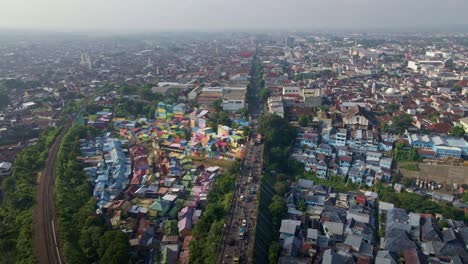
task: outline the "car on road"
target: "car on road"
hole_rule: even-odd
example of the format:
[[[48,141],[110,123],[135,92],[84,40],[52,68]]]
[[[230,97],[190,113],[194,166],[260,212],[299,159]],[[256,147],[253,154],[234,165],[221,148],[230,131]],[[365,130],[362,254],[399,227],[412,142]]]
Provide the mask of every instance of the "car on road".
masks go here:
[[[247,222],[246,219],[243,219],[242,222],[242,227],[246,227],[247,226]]]
[[[244,238],[245,232],[245,228],[241,227],[240,229],[239,227],[239,240],[243,240]]]
[[[240,201],[244,201],[244,195],[241,195],[240,197]]]

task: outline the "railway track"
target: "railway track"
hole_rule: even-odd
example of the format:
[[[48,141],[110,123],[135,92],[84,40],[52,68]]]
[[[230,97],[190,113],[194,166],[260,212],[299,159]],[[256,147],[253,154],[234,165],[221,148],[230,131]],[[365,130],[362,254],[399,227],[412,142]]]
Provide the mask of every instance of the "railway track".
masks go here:
[[[64,136],[72,124],[72,122],[68,122],[61,131],[50,148],[48,154],[44,170],[41,174],[37,196],[35,231],[35,253],[39,264],[40,263],[54,263],[61,264],[62,260],[60,254],[58,243],[55,231],[54,218],[53,188],[55,177],[55,164],[60,144]]]
[[[56,161],[59,148],[63,138],[73,123],[78,114],[74,116],[69,116],[69,118],[52,145],[49,150],[45,166],[39,178],[36,199],[36,204],[34,214],[34,253],[39,264],[62,264],[63,262],[60,252],[54,220],[55,215],[54,194],[54,189]],[[78,113],[83,112],[87,105],[88,101],[93,95],[89,95],[85,100]]]

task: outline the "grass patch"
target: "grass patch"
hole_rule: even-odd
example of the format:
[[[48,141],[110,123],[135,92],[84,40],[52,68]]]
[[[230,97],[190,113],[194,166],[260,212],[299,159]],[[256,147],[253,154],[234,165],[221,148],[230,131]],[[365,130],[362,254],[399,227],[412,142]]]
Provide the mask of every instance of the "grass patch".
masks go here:
[[[398,164],[400,168],[400,169],[404,169],[412,171],[420,171],[419,164],[418,162],[399,162]]]

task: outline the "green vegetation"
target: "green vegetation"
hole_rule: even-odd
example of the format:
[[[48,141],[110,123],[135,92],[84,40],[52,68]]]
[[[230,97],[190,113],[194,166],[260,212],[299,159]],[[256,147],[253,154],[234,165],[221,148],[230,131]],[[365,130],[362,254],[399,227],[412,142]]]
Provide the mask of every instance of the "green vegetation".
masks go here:
[[[379,184],[376,187],[380,200],[386,202],[393,203],[396,207],[405,209],[409,212],[424,213],[436,214],[434,213],[442,214],[444,218],[451,219],[468,221],[468,215],[464,215],[463,211],[452,206],[444,203],[440,203],[432,201],[426,197],[413,193],[404,192],[400,193],[396,193],[392,188],[383,186]]]
[[[222,99],[220,98],[219,98],[212,102],[211,106],[216,112],[223,111],[222,103]]]
[[[277,241],[273,241],[269,248],[268,257],[269,264],[270,263],[277,263],[279,256],[279,255],[281,248],[278,242]]]
[[[268,114],[261,117],[258,122],[259,127],[259,131],[265,138],[265,153],[268,153],[269,167],[271,170],[275,170],[279,172],[288,172],[288,164],[290,149],[297,135],[297,130],[285,119],[273,114]]]
[[[255,233],[254,252],[254,263],[277,263],[280,248],[277,242],[279,235],[279,229],[282,217],[286,210],[283,198],[278,195],[277,184],[280,180],[282,176],[281,174],[275,174],[267,173],[262,176],[259,197],[258,195],[257,221]],[[264,258],[268,253],[268,259]]]
[[[128,263],[129,259],[129,246],[128,237],[120,231],[111,231],[102,218],[96,215],[95,201],[91,194],[91,187],[83,170],[81,165],[76,158],[79,156],[79,139],[89,135],[96,134],[95,130],[86,127],[72,126],[63,139],[57,157],[57,163],[55,179],[55,197],[58,227],[62,244],[64,258],[66,263]]]
[[[151,84],[143,84],[145,85],[135,86],[131,86],[125,85],[117,89],[120,95],[138,95],[141,99],[149,101],[154,101],[154,100],[158,101],[162,100],[163,96],[160,94],[151,92],[151,88],[154,86]],[[166,96],[164,96],[168,98],[170,97]]]
[[[209,193],[207,199],[207,205],[199,221],[195,226],[192,232],[194,238],[190,245],[190,263],[215,263],[216,261],[217,251],[220,244],[226,215],[229,211],[231,205],[236,178],[240,170],[240,164],[237,160],[225,173],[217,178],[212,187],[212,189]]]
[[[208,126],[212,128],[216,131],[219,124],[229,126],[233,125],[232,124],[232,123],[231,119],[230,119],[227,111],[221,110],[223,111],[217,111],[209,118],[208,122]]]
[[[395,131],[400,134],[404,132],[412,123],[412,117],[409,115],[405,113],[403,113],[398,116],[394,116],[392,119],[392,123],[390,127]]]
[[[311,120],[310,121],[310,116],[308,115],[301,115],[298,122],[301,127],[307,127]]]
[[[406,161],[419,161],[420,158],[418,153],[416,149],[411,147],[407,147],[402,143],[397,143],[394,150],[393,151],[393,156],[395,160],[399,162]]]
[[[27,89],[29,89],[38,86],[39,84],[38,82],[32,81],[25,82],[21,80],[13,79],[10,79],[6,80],[1,80],[0,83],[0,109],[2,109],[6,107],[10,103],[10,99],[8,95],[11,90],[16,90],[17,92],[21,92]]]
[[[74,114],[78,112],[79,111],[82,104],[82,100],[70,100],[66,102],[62,112],[66,114]]]
[[[131,115],[136,116],[144,116],[148,118],[154,118],[155,111],[157,106],[158,102],[157,100],[153,101],[149,104],[136,101],[131,99],[125,98],[120,98],[114,102],[114,107],[113,112],[116,117],[120,117],[125,118],[131,116]]]
[[[463,137],[465,135],[465,131],[463,127],[459,126],[455,126],[450,133],[450,135],[451,135],[455,137]]]
[[[289,156],[290,148],[297,135],[297,130],[285,119],[275,115],[268,114],[263,116],[259,120],[259,132],[263,134],[265,138],[265,153],[268,153],[265,159],[269,160],[269,170],[274,170],[280,173],[267,173],[262,176],[259,197],[257,223],[255,237],[254,261],[257,263],[265,263],[269,260],[272,263],[276,263],[279,255],[279,245],[274,243],[278,240],[281,220],[287,209],[282,195],[286,192],[287,187],[284,183],[289,179],[288,172],[290,171],[289,160]],[[269,254],[268,260],[264,257]]]
[[[400,169],[404,169],[414,171],[418,171],[420,170],[419,165],[419,163],[417,162],[403,162],[399,163],[399,165]]]
[[[13,129],[15,129],[14,133],[7,134],[7,135],[0,138],[0,145],[7,145],[19,143],[17,142],[31,139],[39,137],[40,133],[40,129],[30,129],[32,128],[26,125],[20,125],[22,126],[17,126]]]
[[[451,91],[455,92],[459,92],[462,91],[462,87],[458,85],[456,85],[452,87],[451,90]]]
[[[385,109],[387,113],[392,114],[398,110],[400,106],[398,104],[392,103],[393,104],[389,104]]]
[[[468,191],[465,191],[462,196],[462,200],[464,203],[468,203]]]
[[[0,84],[0,109],[6,108],[9,104],[10,102],[8,95],[8,93],[5,87]]]
[[[259,92],[259,97],[262,102],[266,102],[268,98],[271,94],[271,91],[267,88],[262,88]]]
[[[41,134],[36,144],[20,152],[16,158],[14,163],[12,176],[8,177],[4,180],[2,185],[3,195],[3,202],[0,207],[0,263],[35,263],[32,243],[33,209],[35,197],[36,174],[44,165],[49,148],[60,131],[60,128],[47,127]]]
[[[351,191],[359,189],[359,185],[353,183],[349,181],[346,181],[344,177],[341,177],[336,175],[327,177],[326,179],[319,178],[312,172],[303,172],[302,176],[299,177],[301,178],[311,180],[316,184],[322,185],[330,187],[339,192],[344,192]]]

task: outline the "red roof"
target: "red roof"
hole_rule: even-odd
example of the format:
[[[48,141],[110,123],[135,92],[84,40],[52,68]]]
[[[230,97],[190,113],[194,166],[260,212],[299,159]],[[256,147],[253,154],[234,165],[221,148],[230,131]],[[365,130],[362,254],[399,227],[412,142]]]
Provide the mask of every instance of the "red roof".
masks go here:
[[[359,204],[365,205],[366,200],[365,196],[363,196],[357,195],[356,198],[356,202]]]
[[[408,141],[408,140],[401,138],[396,141],[398,143],[402,143],[407,146],[409,146],[410,145]]]
[[[254,54],[251,52],[240,52],[239,56],[240,55],[242,57],[247,58],[245,57],[250,57]]]
[[[450,132],[452,130],[453,126],[447,123],[438,123],[431,125],[427,127],[427,131],[428,129],[429,131],[441,134],[446,134]]]
[[[456,83],[455,82],[455,86],[466,87],[468,87],[468,79],[466,80],[461,80]]]

